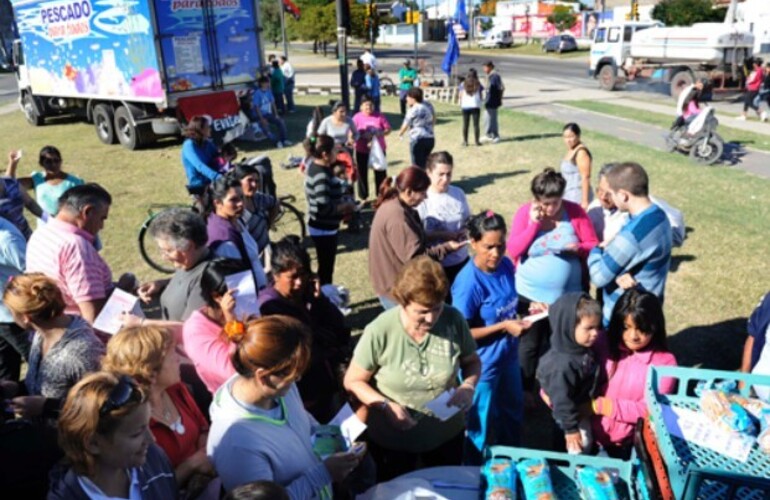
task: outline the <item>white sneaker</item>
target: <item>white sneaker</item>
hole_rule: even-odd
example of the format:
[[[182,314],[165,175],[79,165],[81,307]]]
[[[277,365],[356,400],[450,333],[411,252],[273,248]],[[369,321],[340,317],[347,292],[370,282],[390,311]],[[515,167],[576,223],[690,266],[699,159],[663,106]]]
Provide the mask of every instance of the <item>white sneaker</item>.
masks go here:
[[[279,140],[276,144],[276,148],[280,149],[283,148],[283,143],[280,141]]]
[[[288,147],[293,145],[293,143],[287,140],[283,141],[283,147]]]
[[[764,110],[761,114],[760,119],[763,122],[767,122],[768,120],[768,113],[765,111]]]
[[[746,121],[746,117],[743,115],[739,115],[741,116],[736,117],[736,120],[742,121]]]
[[[500,142],[500,137],[496,137],[492,139],[491,138],[491,143],[496,144]]]

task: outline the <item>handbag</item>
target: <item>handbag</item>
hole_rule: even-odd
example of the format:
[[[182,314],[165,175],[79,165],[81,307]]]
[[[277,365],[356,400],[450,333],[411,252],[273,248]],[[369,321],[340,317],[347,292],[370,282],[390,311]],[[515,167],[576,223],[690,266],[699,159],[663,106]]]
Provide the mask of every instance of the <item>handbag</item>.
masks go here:
[[[385,171],[387,168],[387,161],[385,153],[377,137],[372,138],[372,144],[369,155],[368,162],[369,167],[376,171]]]

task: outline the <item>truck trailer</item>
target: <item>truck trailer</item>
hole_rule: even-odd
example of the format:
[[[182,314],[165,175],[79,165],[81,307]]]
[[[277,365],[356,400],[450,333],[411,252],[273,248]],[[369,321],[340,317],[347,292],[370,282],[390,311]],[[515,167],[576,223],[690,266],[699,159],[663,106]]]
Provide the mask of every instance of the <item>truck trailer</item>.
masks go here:
[[[62,115],[77,115],[94,124],[98,138],[105,144],[120,143],[131,150],[152,143],[159,136],[179,134],[184,123],[197,113],[211,116],[213,133],[230,140],[240,134],[244,125],[238,97],[250,90],[262,70],[264,57],[260,34],[257,0],[12,0],[19,36],[13,47],[13,59],[19,90],[19,103],[28,122],[35,126],[43,125],[47,119]]]

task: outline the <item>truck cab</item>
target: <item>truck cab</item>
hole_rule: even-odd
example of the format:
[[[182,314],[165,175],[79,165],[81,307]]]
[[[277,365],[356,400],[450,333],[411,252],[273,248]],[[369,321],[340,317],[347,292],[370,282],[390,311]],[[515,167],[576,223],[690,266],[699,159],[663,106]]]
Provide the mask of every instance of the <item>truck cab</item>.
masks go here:
[[[613,90],[618,82],[621,67],[626,58],[630,56],[630,44],[635,32],[654,27],[665,26],[658,21],[650,22],[639,22],[629,21],[616,23],[603,23],[595,31],[590,53],[589,76],[598,79],[602,88],[606,90]]]

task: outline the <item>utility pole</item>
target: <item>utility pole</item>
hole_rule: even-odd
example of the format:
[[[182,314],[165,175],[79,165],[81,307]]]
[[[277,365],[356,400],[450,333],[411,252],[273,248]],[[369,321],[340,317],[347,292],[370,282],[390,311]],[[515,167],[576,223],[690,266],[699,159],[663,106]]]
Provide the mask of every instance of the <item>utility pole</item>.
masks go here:
[[[374,1],[370,0],[369,5],[369,18],[370,50],[373,55],[374,52],[374,32],[375,8]]]
[[[337,49],[341,91],[341,99],[347,109],[350,109],[350,97],[348,77],[347,58],[347,37],[350,26],[350,14],[348,0],[336,0],[337,34]]]
[[[473,0],[469,0],[469,7],[468,14],[469,24],[467,34],[467,44],[469,49],[473,48],[472,47],[472,42],[473,34],[475,30],[473,14],[474,5]]]
[[[288,48],[286,32],[285,13],[285,7],[282,0],[278,0],[279,5],[280,19],[282,36],[283,48],[283,55],[288,58]]]
[[[417,20],[420,12],[415,12],[416,0],[410,0],[410,11],[411,13],[410,18],[414,28],[414,55],[415,67],[419,66],[417,63],[418,57],[418,25]]]

